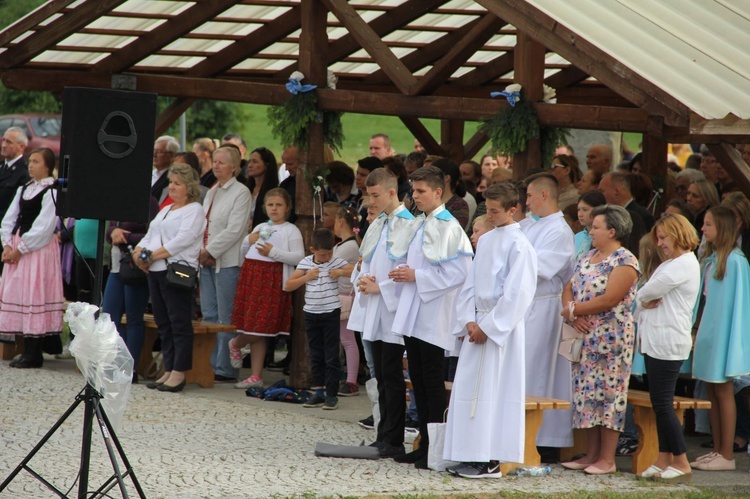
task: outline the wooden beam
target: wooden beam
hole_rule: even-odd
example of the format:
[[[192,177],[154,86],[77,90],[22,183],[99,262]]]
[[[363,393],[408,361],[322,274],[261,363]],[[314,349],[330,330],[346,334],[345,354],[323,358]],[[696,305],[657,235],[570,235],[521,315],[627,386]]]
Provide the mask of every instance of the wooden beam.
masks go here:
[[[690,122],[689,129],[691,134],[713,135],[718,136],[725,135],[750,135],[750,119],[741,119],[733,115],[729,115],[721,119],[708,120],[693,113],[690,118]]]
[[[527,100],[533,102],[541,101],[543,97],[544,66],[546,49],[543,45],[537,42],[524,32],[518,32],[516,47],[514,54],[514,80],[523,87],[522,97]],[[542,163],[540,138],[536,137],[528,141],[526,150],[516,153],[513,158],[513,170],[514,178],[519,179],[524,177],[526,171],[536,168],[543,167]]]
[[[671,186],[667,181],[668,175],[668,164],[667,160],[668,144],[662,137],[663,119],[661,116],[653,116],[649,118],[649,131],[643,135],[642,148],[642,156],[641,163],[642,173],[652,180],[654,190],[662,189],[662,194],[657,205],[657,213],[661,213],[665,207],[666,201],[672,197],[666,190]]]
[[[481,150],[485,146],[489,140],[488,136],[482,132],[477,131],[466,143],[464,146],[465,156],[466,159],[470,159],[477,155]]]
[[[127,69],[147,56],[163,48],[173,41],[180,38],[205,22],[213,18],[236,3],[236,0],[214,0],[196,3],[191,7],[129,44],[117,50],[116,53],[104,59],[93,66],[92,70],[113,73],[118,73]]]
[[[505,19],[516,27],[520,32],[524,32],[533,38],[597,79],[652,115],[664,115],[666,125],[685,126],[688,120],[688,108],[669,94],[594,45],[532,5],[523,0],[475,0],[480,4],[499,17]]]
[[[345,26],[355,39],[383,70],[403,94],[408,94],[410,90],[417,82],[415,77],[382,41],[367,23],[361,18],[356,10],[344,0],[320,0],[341,22]]]
[[[432,154],[442,156],[446,156],[446,153],[444,149],[421,122],[418,118],[410,116],[399,116],[401,120],[407,128],[426,150],[428,154]]]
[[[553,88],[558,89],[572,86],[586,80],[590,76],[584,71],[574,66],[571,66],[558,72],[545,79],[544,83]]]
[[[71,12],[65,14],[53,22],[45,26],[19,44],[15,45],[0,55],[0,67],[8,68],[22,65],[38,55],[48,49],[98,18],[108,13],[127,0],[99,0],[95,1],[83,2]]]
[[[459,68],[501,28],[508,23],[493,15],[489,14],[482,18],[472,30],[446,53],[410,90],[410,95],[420,95],[431,94],[441,85]]]
[[[44,21],[65,8],[76,0],[53,0],[44,4],[6,28],[0,34],[0,46],[4,46],[31,29],[36,27],[39,23]]]
[[[447,155],[447,157],[458,163],[462,162],[465,156],[463,142],[464,120],[441,120],[441,144]]]
[[[251,55],[256,53],[295,31],[301,27],[301,16],[299,7],[295,7],[251,33],[244,38],[230,45],[191,68],[186,74],[194,76],[213,76],[223,73]]]
[[[413,73],[422,68],[434,63],[438,60],[465,37],[469,34],[472,29],[480,22],[480,19],[476,19],[457,29],[408,54],[401,58],[402,63]],[[381,68],[362,79],[363,81],[375,83],[388,82],[388,77]]]
[[[512,71],[514,67],[514,55],[512,51],[506,53],[463,75],[452,82],[452,85],[471,87],[482,86],[492,82],[498,78]]]
[[[411,97],[393,93],[317,89],[320,109],[353,113],[476,121],[493,114],[508,106],[504,100],[493,99],[437,96],[423,96]],[[200,78],[130,73],[137,78],[137,90],[184,98],[214,99],[218,97],[226,101],[278,105],[286,101],[290,96],[284,85],[209,78]],[[647,113],[640,109],[612,107],[534,103],[541,125],[598,130],[644,132],[647,126]],[[20,90],[32,90],[61,91],[66,86],[85,86],[95,88],[111,88],[110,75],[79,71],[15,69],[2,72],[2,81],[7,87]]]
[[[713,153],[716,158],[721,165],[737,184],[745,195],[750,196],[750,166],[743,159],[741,154],[735,147],[735,145],[725,142],[711,143],[706,144],[711,153]]]
[[[161,113],[157,116],[155,134],[157,137],[163,135],[168,129],[181,115],[187,111],[192,104],[196,102],[196,99],[188,98],[177,98]]]

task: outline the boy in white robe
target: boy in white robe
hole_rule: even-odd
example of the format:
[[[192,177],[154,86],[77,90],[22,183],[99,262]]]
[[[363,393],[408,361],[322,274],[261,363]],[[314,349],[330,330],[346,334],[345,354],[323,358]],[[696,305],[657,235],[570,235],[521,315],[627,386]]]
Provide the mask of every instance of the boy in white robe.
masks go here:
[[[418,226],[412,214],[397,199],[397,177],[388,170],[378,168],[368,175],[366,182],[370,205],[380,214],[370,226],[360,247],[362,263],[353,276],[357,285],[358,293],[355,299],[360,310],[350,317],[350,325],[361,327],[363,340],[371,341],[377,383],[380,418],[377,429],[377,439],[371,445],[378,448],[381,457],[393,457],[404,454],[405,390],[402,362],[404,351],[403,337],[392,333],[393,320],[397,308],[401,286],[390,279],[387,274],[397,266],[406,262],[406,252]]]
[[[538,264],[537,288],[533,304],[526,322],[526,384],[527,394],[572,401],[572,384],[571,363],[557,353],[562,330],[561,301],[562,290],[571,277],[575,267],[575,251],[574,236],[558,206],[558,181],[551,173],[540,173],[526,178],[527,192],[527,207],[538,220],[522,225],[522,230],[537,253]],[[543,422],[536,439],[537,446],[556,448],[573,446],[572,419],[572,409],[566,410],[545,411]]]
[[[523,462],[525,433],[525,336],[524,319],[535,294],[537,269],[536,254],[513,218],[518,202],[518,192],[511,182],[506,181],[491,185],[484,193],[488,217],[496,228],[482,236],[478,241],[477,252],[464,285],[456,301],[458,321],[453,334],[464,337],[451,397],[445,438],[444,459],[462,463],[448,468],[449,472],[465,478],[497,478],[501,476],[499,462]]]
[[[427,469],[427,454],[429,446],[427,423],[442,422],[447,404],[445,389],[445,351],[455,347],[455,337],[451,334],[456,320],[455,299],[466,278],[473,254],[470,241],[459,222],[446,210],[442,200],[445,176],[440,168],[429,166],[416,170],[410,177],[413,183],[413,200],[423,214],[417,217],[420,226],[408,249],[406,265],[397,267],[388,274],[394,281],[404,283],[393,325],[393,332],[403,335],[408,359],[409,372],[417,410],[421,440],[418,450],[393,458],[396,462],[414,464],[417,469]]]

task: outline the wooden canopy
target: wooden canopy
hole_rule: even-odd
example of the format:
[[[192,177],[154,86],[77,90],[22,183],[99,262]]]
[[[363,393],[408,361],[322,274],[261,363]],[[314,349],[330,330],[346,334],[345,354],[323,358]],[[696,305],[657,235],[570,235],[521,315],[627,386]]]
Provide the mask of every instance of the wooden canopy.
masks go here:
[[[284,86],[293,70],[303,71],[308,81],[324,88],[328,68],[340,78],[336,89],[318,89],[319,106],[326,110],[398,116],[429,152],[459,159],[474,156],[488,141],[481,133],[463,143],[464,124],[499,111],[507,103],[489,98],[490,91],[502,90],[510,82],[522,83],[527,99],[541,102],[543,83],[557,90],[557,103],[536,105],[542,125],[644,133],[645,164],[652,174],[665,171],[667,142],[709,142],[726,169],[750,192],[750,173],[730,143],[748,140],[750,121],[741,113],[715,118],[702,117],[695,102],[674,96],[667,82],[653,83],[648,72],[631,68],[609,54],[614,51],[591,28],[572,26],[587,12],[579,8],[567,26],[559,21],[576,8],[568,3],[539,0],[218,0],[171,1],[141,0],[52,0],[0,33],[0,70],[5,86],[17,89],[60,91],[65,86],[138,89],[177,98],[158,118],[157,132],[165,131],[197,98],[278,105],[290,97]],[[691,8],[708,10],[692,12],[692,17],[719,15],[729,23],[747,21],[746,13],[725,6],[733,1],[688,3],[675,0],[653,0],[653,15],[668,15]],[[595,0],[603,34],[615,36],[619,25],[605,16],[625,7],[635,12],[639,0]],[[516,167],[539,166],[539,149],[532,144],[528,153],[516,158]],[[637,17],[627,28],[634,37],[645,36],[655,22]],[[418,118],[442,119],[441,137],[433,137]],[[677,44],[664,54],[664,65],[673,59]],[[598,45],[572,28],[590,31]]]

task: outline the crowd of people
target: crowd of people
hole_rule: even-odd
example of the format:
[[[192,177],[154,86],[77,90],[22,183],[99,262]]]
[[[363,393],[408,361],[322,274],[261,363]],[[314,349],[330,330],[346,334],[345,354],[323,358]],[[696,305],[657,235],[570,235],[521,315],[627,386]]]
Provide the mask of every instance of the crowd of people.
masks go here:
[[[261,146],[250,151],[240,136],[228,133],[221,141],[201,137],[187,152],[169,135],[155,140],[149,224],[111,220],[106,238],[111,247],[103,303],[137,363],[144,341],[144,313],[150,302],[159,335],[165,373],[145,386],[161,392],[181,392],[192,363],[195,308],[206,322],[234,325],[238,333],[219,333],[211,359],[216,381],[245,389],[262,389],[264,368],[289,366],[273,359],[274,340],[281,335],[291,338],[293,313],[303,310],[313,384],[305,408],[337,409],[340,397],[359,395],[363,372],[371,378],[373,414],[359,423],[377,430],[373,445],[380,456],[425,469],[431,444],[427,424],[442,421],[449,405],[444,458],[458,463],[447,471],[465,478],[498,478],[500,462],[523,462],[525,395],[571,400],[571,409],[546,412],[536,443],[547,459],[573,444],[573,429],[586,430],[586,454],[563,467],[597,475],[615,472],[615,455],[624,452],[633,425],[627,402],[628,387],[635,382],[647,385],[657,419],[659,458],[642,475],[670,481],[689,481],[692,470],[734,470],[734,451],[748,448],[750,414],[734,397],[750,386],[750,346],[745,329],[750,282],[750,204],[706,146],[699,149],[696,167],[670,169],[664,215],[655,219],[654,191],[639,154],[615,167],[611,147],[598,143],[587,150],[585,173],[570,146],[558,149],[550,165],[528,171],[523,180],[513,180],[512,159],[488,154],[475,163],[428,155],[418,143],[409,155],[396,155],[386,134],[376,134],[370,139],[370,153],[354,167],[328,157],[318,224],[307,249],[295,221],[296,178],[303,159],[296,147],[285,148],[280,166],[271,150]],[[55,353],[62,324],[62,312],[71,282],[71,235],[86,234],[80,221],[58,220],[55,214],[54,156],[49,149],[34,149],[26,162],[21,153],[26,144],[23,130],[10,128],[3,137],[0,194],[3,275],[0,284],[0,333],[24,335],[24,354],[10,364],[17,368],[41,368],[44,352]],[[712,434],[711,451],[690,461],[672,403],[681,373],[692,373],[697,389],[713,403],[703,430]],[[581,356],[571,361],[557,352],[564,322],[581,336]],[[416,451],[404,452],[404,428],[408,424],[418,428],[422,443]],[[413,407],[406,408],[403,356],[407,356]],[[175,282],[174,273],[199,276],[197,289]],[[450,401],[445,397],[444,382],[453,381]],[[249,359],[250,377],[239,376]]]

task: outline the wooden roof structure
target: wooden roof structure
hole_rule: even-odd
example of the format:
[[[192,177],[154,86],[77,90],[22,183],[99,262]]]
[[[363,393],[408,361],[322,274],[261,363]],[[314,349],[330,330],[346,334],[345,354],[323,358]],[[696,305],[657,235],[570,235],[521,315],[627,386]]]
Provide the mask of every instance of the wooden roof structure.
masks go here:
[[[66,86],[137,89],[177,98],[158,118],[157,131],[163,131],[198,98],[278,105],[290,97],[284,86],[293,70],[303,71],[309,83],[318,84],[319,106],[325,110],[398,116],[429,152],[459,159],[475,155],[488,141],[479,133],[463,143],[464,123],[493,114],[508,104],[488,96],[512,82],[522,83],[527,99],[541,102],[544,84],[556,89],[557,103],[535,103],[542,125],[644,133],[645,167],[655,175],[665,172],[667,142],[708,142],[726,169],[750,192],[750,172],[730,143],[749,141],[750,115],[745,102],[711,107],[710,95],[703,95],[657,72],[666,64],[688,65],[697,85],[713,85],[718,70],[706,60],[728,71],[721,81],[734,86],[720,90],[729,95],[750,91],[747,57],[733,47],[750,36],[750,13],[740,0],[584,0],[577,2],[541,0],[51,0],[0,33],[0,71],[4,85],[17,89],[60,91]],[[691,26],[666,32],[661,20],[672,16],[682,23],[698,20],[703,28],[690,39]],[[516,166],[539,166],[539,147],[533,145],[515,160]],[[441,137],[433,137],[418,118],[441,118]],[[695,42],[712,34],[729,42],[708,46]],[[329,68],[339,77],[336,90],[324,88]],[[662,47],[665,54],[650,65],[638,63]],[[638,51],[627,65],[622,62],[633,50]],[[646,42],[630,44],[628,37]],[[311,149],[311,157],[323,157]]]

